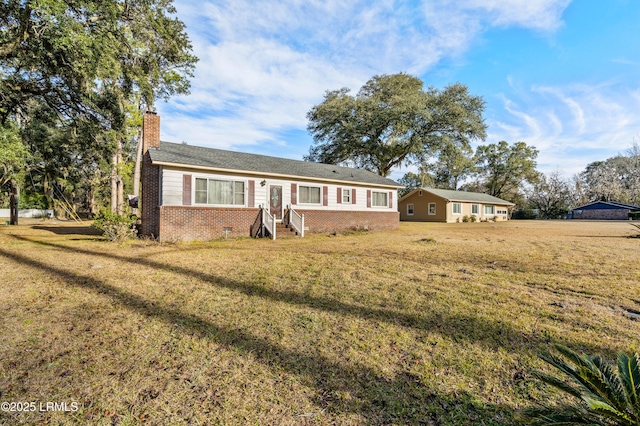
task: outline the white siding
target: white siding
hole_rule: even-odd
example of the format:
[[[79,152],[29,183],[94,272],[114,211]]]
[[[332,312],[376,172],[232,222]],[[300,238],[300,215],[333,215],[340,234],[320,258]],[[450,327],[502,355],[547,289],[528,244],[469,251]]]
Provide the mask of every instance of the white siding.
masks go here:
[[[211,173],[201,170],[180,169],[164,166],[162,176],[162,199],[165,206],[182,204],[182,196],[183,174],[192,174],[192,205],[196,206],[195,199],[195,178],[239,180],[245,182],[245,205],[248,205],[248,180],[255,180],[255,207],[262,205],[268,209],[268,193],[270,186],[282,185],[283,207],[291,204],[291,184],[296,183],[298,190],[300,186],[316,186],[321,188],[321,198],[323,194],[323,187],[328,186],[328,201],[327,206],[323,206],[322,200],[319,205],[309,204],[300,204],[299,199],[296,208],[310,210],[339,210],[362,211],[397,211],[397,190],[389,188],[382,188],[373,186],[329,183],[304,179],[294,180],[272,179],[259,176],[215,173]],[[392,192],[392,206],[367,208],[367,190],[378,191],[387,193]],[[337,203],[337,188],[348,189],[356,189],[356,204]],[[264,185],[260,184],[264,181]]]
[[[184,172],[170,169],[166,167],[163,167],[162,180],[162,194],[161,199],[163,205],[171,206],[180,205],[182,204],[182,196],[183,174]]]

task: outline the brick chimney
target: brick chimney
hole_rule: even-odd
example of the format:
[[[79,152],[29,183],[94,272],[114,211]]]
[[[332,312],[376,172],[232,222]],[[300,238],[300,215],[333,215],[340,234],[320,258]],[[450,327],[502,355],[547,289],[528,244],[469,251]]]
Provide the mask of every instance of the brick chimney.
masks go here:
[[[143,131],[142,140],[143,151],[141,169],[141,195],[139,199],[141,210],[141,225],[140,234],[144,236],[158,237],[159,227],[159,214],[157,210],[159,203],[159,197],[160,179],[159,166],[154,166],[148,151],[150,147],[157,149],[160,147],[160,117],[154,112],[150,111],[146,111],[143,116]]]
[[[150,147],[160,148],[160,117],[155,112],[151,111],[145,111],[143,119],[143,153],[146,153]]]

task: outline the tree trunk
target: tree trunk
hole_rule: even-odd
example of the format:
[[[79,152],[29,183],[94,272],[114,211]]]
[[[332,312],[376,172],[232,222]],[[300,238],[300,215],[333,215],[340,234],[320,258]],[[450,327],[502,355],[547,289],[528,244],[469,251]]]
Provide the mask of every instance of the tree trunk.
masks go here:
[[[88,210],[89,210],[91,217],[91,218],[95,218],[98,212],[96,206],[95,194],[95,190],[92,185],[88,191],[87,198]]]
[[[121,173],[121,167],[123,154],[122,141],[118,138],[117,147],[117,151],[116,155],[117,159],[116,168],[117,203],[117,212],[120,216],[124,214],[124,185],[123,178]]]
[[[10,184],[10,225],[18,225],[18,215],[19,193],[19,187],[15,181],[11,181]]]
[[[53,187],[50,182],[49,173],[45,171],[43,178],[43,192],[46,198],[47,203],[47,207],[51,209],[55,209],[55,204],[54,200]]]
[[[141,129],[138,133],[138,139],[136,155],[134,171],[133,184],[133,195],[138,198],[138,206],[140,203],[140,190],[141,168],[141,162],[143,150],[143,142],[142,133]],[[138,208],[133,208],[133,214],[138,215]]]
[[[110,177],[111,185],[111,198],[110,209],[112,213],[117,213],[117,166],[118,168],[117,159],[117,153],[113,153],[112,160],[111,179]]]

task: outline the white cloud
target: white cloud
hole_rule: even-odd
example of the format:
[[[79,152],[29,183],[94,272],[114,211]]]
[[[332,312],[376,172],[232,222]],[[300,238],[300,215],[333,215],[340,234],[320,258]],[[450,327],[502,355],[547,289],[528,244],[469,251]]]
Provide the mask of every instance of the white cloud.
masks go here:
[[[576,84],[565,87],[544,87],[534,86],[527,94],[514,93],[518,100],[502,97],[503,107],[509,113],[505,119],[489,122],[489,141],[507,140],[508,142],[523,141],[540,149],[539,163],[541,170],[548,172],[558,168],[570,175],[581,171],[588,163],[605,159],[623,151],[632,145],[634,135],[640,135],[640,123],[637,119],[637,112],[640,108],[640,98],[638,89],[630,91],[624,86],[611,83],[594,86]]]
[[[289,139],[287,133],[303,134],[307,125],[306,112],[321,100],[325,91],[346,87],[357,90],[371,75],[404,71],[421,76],[445,58],[460,55],[468,50],[482,31],[493,26],[518,26],[549,33],[562,24],[561,15],[569,0],[426,0],[411,2],[396,0],[369,1],[309,0],[258,1],[250,0],[224,0],[193,2],[177,0],[178,18],[185,21],[196,55],[200,58],[192,84],[191,95],[172,99],[171,103],[157,105],[162,116],[163,139],[219,148],[238,149],[248,146],[273,147],[274,155],[288,156],[295,152],[306,152],[312,140],[307,134],[298,141]],[[536,116],[530,117],[514,105],[511,113],[521,118],[540,140],[546,132],[536,129]],[[519,124],[497,123],[505,134],[517,133]]]
[[[538,0],[534,1],[528,0],[467,0],[469,1],[457,2],[460,7],[475,11],[486,11],[489,16],[489,21],[492,25],[507,26],[518,26],[547,32],[556,30],[562,25],[561,16],[564,10],[572,0]]]

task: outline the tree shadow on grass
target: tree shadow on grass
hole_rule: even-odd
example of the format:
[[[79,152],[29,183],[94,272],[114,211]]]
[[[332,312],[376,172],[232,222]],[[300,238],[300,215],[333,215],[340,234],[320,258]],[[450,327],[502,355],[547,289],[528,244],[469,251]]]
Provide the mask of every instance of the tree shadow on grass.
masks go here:
[[[31,227],[37,230],[41,230],[48,231],[54,233],[58,235],[86,235],[91,236],[102,235],[102,231],[99,230],[90,226],[53,226],[35,225]]]
[[[378,321],[422,331],[434,332],[451,338],[458,342],[465,342],[482,345],[492,350],[505,349],[509,351],[537,351],[548,346],[550,339],[540,333],[521,330],[506,322],[489,320],[476,315],[472,312],[465,314],[452,313],[444,306],[419,315],[415,315],[396,310],[371,307],[347,303],[329,297],[315,296],[288,290],[282,290],[267,288],[262,284],[253,282],[244,282],[228,279],[221,276],[180,266],[139,257],[134,258],[84,249],[79,249],[55,243],[38,241],[12,234],[13,238],[74,253],[103,257],[129,263],[138,266],[144,266],[160,270],[166,270],[205,282],[220,288],[226,288],[249,296],[262,298],[274,301],[367,320]],[[599,354],[613,360],[617,357],[617,352],[607,347],[602,347],[589,342],[579,342],[564,341],[563,344],[570,345],[588,353]]]
[[[316,405],[328,414],[354,413],[363,416],[369,424],[438,424],[445,418],[457,419],[466,424],[478,420],[485,422],[498,418],[507,419],[512,416],[509,407],[489,406],[477,407],[471,396],[464,393],[456,395],[440,395],[424,386],[419,379],[408,372],[399,374],[391,379],[379,375],[374,369],[362,364],[350,362],[337,362],[317,354],[312,355],[296,351],[245,331],[221,326],[195,315],[155,303],[90,276],[82,275],[15,253],[0,248],[0,255],[19,263],[45,272],[62,280],[68,285],[86,289],[109,298],[113,302],[129,309],[135,313],[176,325],[187,333],[225,345],[243,355],[249,355],[265,365],[278,367],[299,377],[302,383],[317,390]],[[342,398],[341,395],[349,395],[348,399]]]

